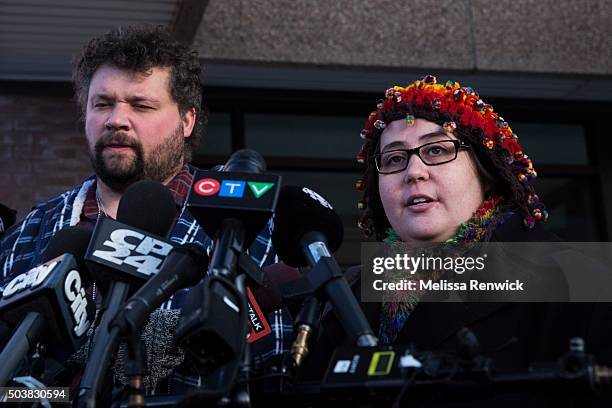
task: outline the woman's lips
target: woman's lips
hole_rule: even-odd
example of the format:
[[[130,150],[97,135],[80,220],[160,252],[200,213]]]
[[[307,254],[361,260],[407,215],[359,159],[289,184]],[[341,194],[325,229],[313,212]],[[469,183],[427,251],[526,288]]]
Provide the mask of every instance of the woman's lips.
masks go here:
[[[433,208],[437,205],[437,201],[429,201],[425,202],[416,204],[408,205],[406,207],[410,212],[417,213],[422,213],[427,211]]]
[[[438,201],[429,195],[420,193],[416,193],[409,196],[406,201],[406,208],[412,213],[421,213],[426,212],[430,210],[436,206]]]

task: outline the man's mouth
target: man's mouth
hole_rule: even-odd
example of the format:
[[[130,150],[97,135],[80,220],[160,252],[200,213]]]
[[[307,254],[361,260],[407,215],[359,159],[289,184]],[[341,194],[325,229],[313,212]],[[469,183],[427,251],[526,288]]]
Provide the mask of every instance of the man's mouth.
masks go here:
[[[111,148],[115,149],[128,148],[133,149],[133,147],[132,145],[116,143],[105,144],[105,148]]]

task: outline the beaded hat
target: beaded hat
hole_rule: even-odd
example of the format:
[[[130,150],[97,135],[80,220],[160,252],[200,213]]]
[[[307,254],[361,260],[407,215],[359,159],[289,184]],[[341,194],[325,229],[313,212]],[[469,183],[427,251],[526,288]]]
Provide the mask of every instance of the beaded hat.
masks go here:
[[[530,159],[523,151],[516,135],[505,120],[494,111],[492,106],[484,102],[472,88],[460,86],[457,82],[447,81],[444,85],[437,83],[436,76],[429,75],[405,87],[395,86],[386,90],[384,99],[378,101],[376,110],[371,112],[360,135],[364,142],[357,157],[358,162],[366,165],[364,179],[357,180],[356,189],[363,192],[363,197],[359,204],[359,208],[364,211],[363,216],[358,222],[358,226],[369,236],[374,233],[379,240],[383,237],[383,231],[388,225],[378,192],[378,175],[372,156],[378,152],[380,136],[387,125],[396,120],[406,120],[408,125],[414,124],[415,118],[421,118],[440,124],[446,132],[454,134],[457,138],[469,144],[478,161],[491,176],[496,194],[503,196],[508,204],[522,214],[525,227],[532,228],[536,221],[546,221],[548,214],[529,182],[537,176]]]

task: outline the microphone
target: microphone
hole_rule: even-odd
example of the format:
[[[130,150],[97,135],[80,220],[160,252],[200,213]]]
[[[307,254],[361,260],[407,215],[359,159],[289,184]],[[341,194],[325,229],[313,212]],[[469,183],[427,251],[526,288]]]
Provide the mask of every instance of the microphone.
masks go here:
[[[0,203],[0,237],[2,236],[3,232],[7,230],[15,223],[16,219],[16,211],[11,209],[4,205]]]
[[[244,356],[247,317],[250,317],[251,328],[260,332],[248,335],[251,341],[270,332],[270,328],[252,317],[259,314],[251,293],[236,276],[236,268],[243,250],[249,246],[273,214],[279,189],[280,177],[260,173],[266,169],[264,159],[255,151],[244,149],[232,154],[222,172],[200,171],[196,173],[187,201],[188,208],[209,236],[213,237],[213,249],[208,274],[202,283],[191,289],[185,302],[187,306],[181,310],[181,321],[176,332],[177,341],[199,364],[212,368],[220,367],[238,356]]]
[[[280,176],[265,174],[266,165],[260,154],[252,150],[244,149],[236,152],[230,156],[222,171],[196,171],[186,202],[186,206],[210,238],[218,238],[229,244],[233,240],[239,240],[242,248],[249,247],[257,235],[264,227],[272,215],[275,207],[281,180]]]
[[[268,335],[272,332],[270,325],[267,319],[267,314],[282,308],[285,304],[280,285],[286,282],[301,278],[301,275],[298,270],[283,264],[279,263],[264,267],[262,273],[263,276],[259,285],[253,288],[247,286],[246,290],[247,294],[247,300],[249,331],[246,342],[250,344]],[[299,309],[299,305],[286,305],[292,315]]]
[[[263,281],[261,286],[254,288],[252,292],[254,296],[258,301],[262,311],[266,313],[272,312],[285,306],[285,301],[280,288],[285,284],[289,282],[300,280],[302,276],[298,269],[289,266],[282,263],[274,263],[263,268]],[[299,304],[288,304],[287,306],[292,316],[296,314],[299,308]]]
[[[85,258],[97,279],[110,281],[108,293],[104,295],[104,313],[99,324],[80,385],[79,394],[79,406],[94,407],[101,380],[106,371],[109,358],[117,343],[118,328],[109,325],[125,301],[132,287],[137,287],[152,275],[157,273],[163,261],[173,248],[173,244],[161,237],[166,235],[172,225],[176,211],[176,206],[170,191],[160,183],[149,181],[141,181],[132,185],[124,192],[118,206],[117,221],[104,217],[97,221]]]
[[[307,187],[289,186],[284,186],[281,190],[275,216],[276,224],[272,239],[274,246],[284,262],[288,265],[298,267],[313,266],[322,255],[328,257],[340,247],[343,241],[344,229],[341,219],[330,204],[320,195]],[[313,241],[320,243],[309,247],[309,239],[302,239],[307,235],[316,235],[319,239]]]
[[[256,151],[251,149],[240,149],[233,153],[228,159],[226,163],[223,167],[223,172],[230,172],[253,173],[257,174],[265,172],[267,169],[263,156]]]
[[[51,240],[45,254],[43,263],[27,272],[12,279],[6,286],[0,297],[0,318],[10,326],[17,327],[0,355],[0,386],[4,386],[11,378],[20,361],[26,354],[43,336],[47,344],[73,353],[87,340],[87,331],[93,321],[95,313],[95,305],[86,295],[85,290],[91,282],[83,263],[83,257],[92,231],[79,227],[71,227],[59,231]]]
[[[302,288],[307,288],[306,292],[324,292],[325,296],[330,302],[344,329],[357,346],[376,346],[378,341],[373,332],[338,265],[331,253],[339,247],[343,238],[343,226],[340,218],[331,205],[320,195],[307,187],[283,186],[279,196],[279,204],[276,211],[276,225],[272,237],[273,243],[281,259],[290,266],[304,266],[309,265],[313,268],[302,283]]]
[[[187,246],[174,248],[166,258],[161,266],[160,272],[148,280],[128,301],[122,308],[111,324],[111,327],[118,327],[119,335],[123,337],[133,334],[135,330],[143,326],[150,313],[154,310],[173,294],[179,290],[197,284],[203,276],[202,265],[208,265],[208,256],[196,245]]]
[[[101,217],[96,224],[85,258],[97,281],[106,282],[127,282],[132,289],[138,287],[150,277],[159,271],[159,267],[175,245],[164,237],[172,226],[176,211],[176,205],[170,191],[160,183],[149,181],[140,181],[129,187],[123,195],[119,203],[116,221],[106,217]]]
[[[255,174],[263,173],[267,170],[265,161],[259,153],[251,149],[241,149],[231,155],[224,167],[224,171],[229,172],[257,173]]]

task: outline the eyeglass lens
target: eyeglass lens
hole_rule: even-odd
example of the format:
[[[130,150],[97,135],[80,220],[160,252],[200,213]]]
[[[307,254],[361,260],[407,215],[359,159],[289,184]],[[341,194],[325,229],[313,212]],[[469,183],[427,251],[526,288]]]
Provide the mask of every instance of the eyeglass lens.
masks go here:
[[[455,159],[457,154],[457,146],[454,141],[450,140],[429,143],[418,147],[418,155],[425,164],[432,165],[441,164]],[[385,173],[403,171],[407,166],[411,154],[406,150],[392,150],[383,153],[377,156],[377,166],[379,171]]]

